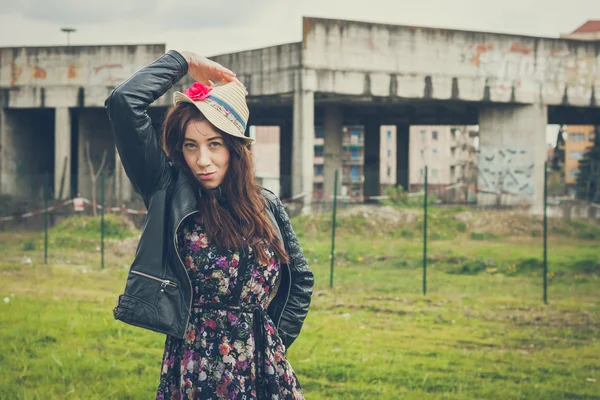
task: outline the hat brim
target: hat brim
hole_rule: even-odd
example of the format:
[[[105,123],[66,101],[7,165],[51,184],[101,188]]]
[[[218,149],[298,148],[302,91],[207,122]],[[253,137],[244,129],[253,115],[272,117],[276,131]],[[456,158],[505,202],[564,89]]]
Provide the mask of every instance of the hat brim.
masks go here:
[[[254,143],[255,139],[243,135],[235,125],[221,113],[209,105],[202,101],[194,101],[182,92],[176,91],[173,96],[173,102],[175,106],[181,103],[189,103],[194,104],[207,119],[210,122],[218,129],[230,135],[244,140],[248,144]]]

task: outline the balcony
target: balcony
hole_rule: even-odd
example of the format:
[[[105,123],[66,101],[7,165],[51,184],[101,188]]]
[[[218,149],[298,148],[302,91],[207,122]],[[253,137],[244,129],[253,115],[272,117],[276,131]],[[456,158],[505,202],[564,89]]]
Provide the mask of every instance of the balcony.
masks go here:
[[[364,157],[360,156],[358,157],[343,157],[342,161],[343,161],[344,164],[349,165],[362,165],[364,162]]]

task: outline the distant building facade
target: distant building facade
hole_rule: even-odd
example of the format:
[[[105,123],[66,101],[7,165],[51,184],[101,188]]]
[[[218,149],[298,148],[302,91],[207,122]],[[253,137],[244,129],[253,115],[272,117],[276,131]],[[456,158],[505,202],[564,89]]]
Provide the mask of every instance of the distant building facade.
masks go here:
[[[255,168],[255,174],[258,184],[278,194],[280,193],[280,128],[277,126],[250,126],[250,136],[256,139],[252,146],[252,156]]]
[[[565,176],[564,183],[569,186],[575,185],[579,168],[579,162],[583,157],[586,151],[593,145],[594,141],[595,130],[593,125],[567,125],[563,131],[567,134],[563,134],[564,140],[564,170]]]

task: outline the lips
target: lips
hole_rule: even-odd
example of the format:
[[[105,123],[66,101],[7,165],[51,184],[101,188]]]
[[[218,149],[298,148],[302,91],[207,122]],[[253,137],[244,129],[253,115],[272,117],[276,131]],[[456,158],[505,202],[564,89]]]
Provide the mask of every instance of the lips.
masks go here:
[[[213,173],[202,174],[198,174],[199,178],[202,180],[209,180],[213,178],[216,174],[216,172],[211,172]]]

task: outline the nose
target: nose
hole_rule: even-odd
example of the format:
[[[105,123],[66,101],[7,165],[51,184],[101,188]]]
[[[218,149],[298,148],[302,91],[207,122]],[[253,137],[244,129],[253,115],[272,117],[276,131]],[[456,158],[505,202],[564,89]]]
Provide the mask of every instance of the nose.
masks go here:
[[[210,166],[212,162],[211,161],[209,152],[206,150],[201,150],[197,159],[197,163],[198,167],[203,168]]]

